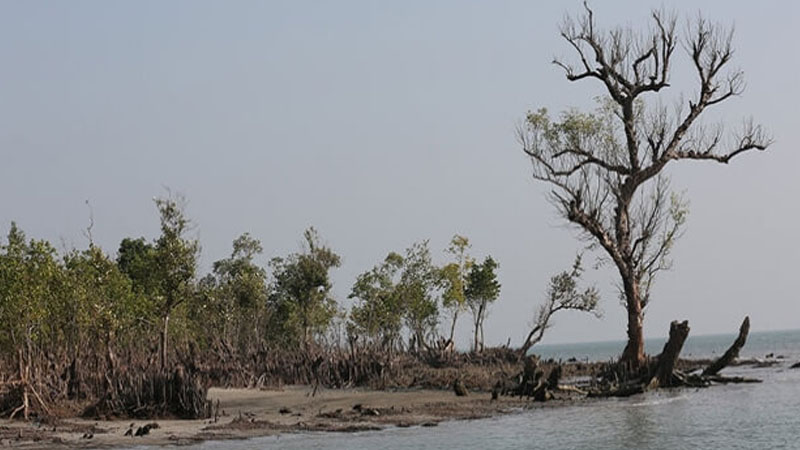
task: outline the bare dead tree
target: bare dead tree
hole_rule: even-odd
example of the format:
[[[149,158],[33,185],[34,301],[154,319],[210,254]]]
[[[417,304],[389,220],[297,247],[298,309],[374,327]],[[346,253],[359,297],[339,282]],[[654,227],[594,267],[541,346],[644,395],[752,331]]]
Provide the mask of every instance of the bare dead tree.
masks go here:
[[[541,341],[547,329],[550,328],[553,315],[563,310],[570,310],[588,312],[600,317],[601,313],[598,309],[599,292],[593,286],[580,291],[578,284],[583,271],[580,254],[578,255],[571,269],[560,273],[551,278],[547,291],[545,302],[539,307],[534,316],[532,328],[518,351],[519,357],[524,357],[531,348]]]
[[[732,31],[711,23],[701,17],[689,22],[684,39],[676,32],[677,16],[653,10],[651,27],[642,33],[626,27],[598,31],[592,10],[584,3],[584,12],[576,19],[566,18],[561,28],[561,35],[577,54],[578,64],[570,64],[557,59],[553,62],[563,69],[569,81],[596,80],[601,82],[607,95],[595,112],[565,111],[558,120],[551,120],[545,109],[530,113],[518,130],[519,141],[532,162],[534,178],[552,186],[549,198],[561,216],[577,227],[583,238],[604,250],[605,259],[615,264],[620,276],[620,296],[627,310],[627,343],[621,359],[635,367],[645,362],[643,339],[643,311],[649,301],[652,284],[657,272],[670,267],[668,255],[685,222],[686,206],[680,196],[672,193],[664,170],[672,161],[699,160],[728,163],[734,158],[752,150],[766,150],[772,140],[761,127],[747,120],[739,131],[725,134],[722,126],[704,126],[698,119],[709,109],[741,93],[744,87],[743,72],[729,68],[733,56]],[[673,109],[664,106],[661,95],[669,87],[676,47],[681,39],[699,83],[689,102],[678,101]]]

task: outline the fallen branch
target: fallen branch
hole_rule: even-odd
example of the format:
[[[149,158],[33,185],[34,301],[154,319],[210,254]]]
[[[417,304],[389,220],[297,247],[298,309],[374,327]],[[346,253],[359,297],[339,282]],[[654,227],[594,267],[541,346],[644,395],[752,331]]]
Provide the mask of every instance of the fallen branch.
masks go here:
[[[556,390],[564,392],[573,392],[582,395],[586,395],[589,393],[588,392],[573,385],[557,385]]]
[[[645,385],[639,382],[635,382],[620,386],[614,387],[609,389],[595,390],[590,391],[587,395],[587,397],[594,398],[619,397],[628,397],[634,395],[643,393],[645,390]]]
[[[701,388],[709,387],[711,383],[707,378],[697,374],[687,374],[683,371],[675,370],[673,373],[673,377],[680,381],[681,385],[688,387]]]
[[[764,380],[754,378],[742,377],[741,376],[729,377],[717,375],[705,377],[709,380],[714,382],[723,384],[732,383],[760,383]]]

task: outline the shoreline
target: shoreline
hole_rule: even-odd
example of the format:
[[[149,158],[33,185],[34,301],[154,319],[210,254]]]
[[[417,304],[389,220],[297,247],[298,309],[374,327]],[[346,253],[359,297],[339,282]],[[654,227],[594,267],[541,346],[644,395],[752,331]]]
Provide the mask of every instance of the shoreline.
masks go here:
[[[174,419],[160,420],[137,420],[127,419],[99,420],[72,418],[40,422],[0,420],[0,446],[34,449],[73,448],[110,448],[140,446],[188,445],[208,441],[235,440],[307,432],[349,432],[376,431],[396,427],[435,426],[444,421],[482,419],[532,409],[571,406],[604,399],[590,399],[571,389],[559,390],[555,398],[544,403],[525,398],[502,396],[497,400],[491,400],[492,394],[485,390],[470,391],[468,396],[457,397],[452,389],[408,388],[377,390],[368,388],[318,389],[315,395],[313,385],[292,385],[277,389],[235,388],[209,388],[208,399],[219,406],[217,419],[187,420]],[[731,365],[740,368],[764,368],[776,365],[789,367],[786,360],[768,362],[757,359],[741,359]],[[154,423],[158,425],[143,436],[133,436],[138,428]],[[704,360],[681,360],[685,365],[700,365]]]
[[[191,420],[112,420],[64,419],[52,424],[4,420],[0,421],[0,446],[33,449],[68,448],[110,448],[115,447],[185,445],[212,440],[244,439],[300,432],[345,432],[376,431],[393,427],[436,426],[442,421],[479,419],[521,411],[533,403],[528,399],[502,397],[498,400],[491,400],[491,392],[470,392],[468,396],[458,397],[450,390],[417,389],[386,391],[354,388],[342,389],[319,389],[312,398],[312,386],[287,386],[280,390],[228,389],[213,388],[209,390],[209,399],[220,404],[220,415],[217,419]],[[138,428],[151,423],[159,424],[144,436],[132,436]],[[556,400],[554,404],[574,402]],[[131,428],[130,436],[125,434]]]

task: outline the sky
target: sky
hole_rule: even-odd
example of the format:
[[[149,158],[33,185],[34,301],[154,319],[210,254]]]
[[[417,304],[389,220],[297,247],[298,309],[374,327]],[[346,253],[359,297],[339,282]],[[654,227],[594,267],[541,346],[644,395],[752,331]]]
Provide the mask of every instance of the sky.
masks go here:
[[[443,251],[454,233],[468,236],[476,259],[491,255],[500,263],[501,295],[486,321],[486,344],[521,343],[551,276],[567,268],[584,245],[545,200],[546,187],[531,180],[531,168],[514,137],[514,129],[526,112],[543,106],[555,112],[568,108],[591,109],[603,89],[595,82],[570,83],[551,62],[554,57],[574,57],[557,32],[565,13],[580,12],[581,2],[491,1],[316,2],[306,1],[108,1],[34,2],[0,1],[0,234],[14,221],[31,237],[48,239],[61,249],[85,247],[91,206],[93,240],[113,255],[123,237],[157,237],[159,219],[152,199],[173,190],[188,197],[187,211],[202,246],[201,268],[230,254],[232,240],[245,231],[262,241],[266,253],[258,262],[299,250],[304,228],[313,225],[344,262],[333,275],[335,295],[345,304],[356,275],[371,268],[390,251],[400,251],[427,238],[438,264],[447,260]],[[743,317],[750,314],[753,330],[800,328],[796,270],[800,253],[799,153],[797,57],[794,28],[800,20],[800,3],[767,0],[758,2],[696,1],[592,1],[600,25],[642,27],[652,7],[675,9],[685,18],[702,15],[736,28],[734,65],[744,69],[748,87],[743,96],[725,103],[714,118],[732,126],[748,116],[768,127],[776,142],[767,152],[746,154],[727,166],[701,162],[676,163],[668,169],[675,189],[684,192],[691,203],[687,231],[673,251],[674,268],[657,280],[645,318],[645,336],[665,336],[671,320],[688,319],[694,334],[735,332]],[[573,313],[558,315],[545,343],[625,339],[625,316],[614,287],[614,270],[590,265],[585,278],[601,290],[603,318]],[[694,91],[694,79],[683,50],[679,47],[667,99]],[[466,320],[458,330],[459,344],[466,347],[470,331]]]

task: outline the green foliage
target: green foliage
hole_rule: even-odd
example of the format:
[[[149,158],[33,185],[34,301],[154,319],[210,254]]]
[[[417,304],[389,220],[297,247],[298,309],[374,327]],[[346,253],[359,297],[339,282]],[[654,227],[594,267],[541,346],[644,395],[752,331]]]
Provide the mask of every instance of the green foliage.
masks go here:
[[[170,197],[154,199],[159,214],[161,233],[152,245],[142,238],[134,239],[126,238],[121,242],[117,257],[117,265],[120,271],[128,277],[133,291],[144,298],[149,310],[157,316],[144,319],[148,324],[153,324],[157,318],[162,322],[160,342],[162,368],[167,364],[167,346],[170,319],[178,306],[198,297],[196,281],[197,263],[200,249],[199,242],[195,239],[188,237],[190,222],[184,212],[186,200],[182,197]],[[173,327],[185,332],[189,328],[183,319]]]
[[[336,302],[331,294],[332,286],[329,275],[330,270],[340,266],[340,257],[329,248],[321,244],[317,231],[312,227],[304,232],[305,244],[303,252],[291,254],[285,258],[274,258],[271,263],[274,279],[269,300],[270,305],[273,309],[271,330],[276,331],[274,338],[290,343],[307,345],[311,343],[315,333],[324,332],[337,311]]]
[[[399,294],[402,299],[404,307],[405,322],[414,340],[412,347],[420,348],[426,346],[429,338],[432,338],[435,333],[438,322],[439,311],[435,295],[439,272],[432,262],[427,240],[414,244],[406,250],[403,267],[398,287]]]
[[[372,269],[359,275],[352,288],[350,297],[358,300],[351,310],[348,326],[348,334],[353,338],[360,336],[375,343],[379,343],[383,348],[392,348],[400,335],[404,310],[404,305],[399,286],[399,275],[404,263],[404,257],[391,251],[383,262]]]
[[[501,286],[497,279],[496,269],[500,266],[490,255],[481,263],[474,265],[469,273],[467,287],[465,292],[467,301],[470,307],[474,307],[494,302],[498,297],[500,292]]]
[[[4,325],[0,331],[2,346],[5,350],[22,349],[29,351],[31,347],[59,337],[61,333],[58,323],[50,320],[55,316],[56,309],[51,307],[57,305],[62,308],[70,305],[62,301],[63,279],[63,269],[56,257],[56,252],[48,242],[39,240],[31,240],[27,242],[24,234],[13,222],[5,243],[0,254],[0,318]]]
[[[627,153],[620,134],[620,128],[615,119],[618,113],[613,102],[606,98],[596,99],[598,106],[593,112],[585,112],[574,109],[563,111],[558,120],[551,119],[547,109],[541,108],[535,112],[528,112],[525,122],[525,128],[528,133],[525,139],[540,160],[562,159],[571,158],[572,150],[587,151],[594,156],[600,157],[612,164],[624,164]],[[597,170],[597,168],[587,165],[586,170]]]
[[[499,296],[501,286],[497,279],[496,271],[498,267],[497,263],[491,256],[487,256],[482,263],[473,265],[469,273],[467,280],[467,286],[465,291],[467,304],[473,315],[474,331],[474,336],[473,349],[476,351],[482,350],[484,345],[484,331],[483,327],[486,316],[488,312],[488,306],[495,301]]]
[[[192,283],[196,274],[199,251],[199,241],[187,237],[189,222],[184,213],[184,199],[180,198],[157,198],[155,202],[160,215],[161,235],[155,242],[154,253],[155,272],[154,276],[162,314],[168,315],[172,309],[189,298],[192,294]]]
[[[266,271],[253,263],[253,258],[263,252],[260,241],[252,238],[247,232],[236,239],[233,243],[233,252],[229,258],[216,261],[213,265],[213,271],[225,293],[225,295],[232,307],[244,310],[253,310],[266,303]]]
[[[19,351],[27,362],[41,352],[75,355],[90,349],[101,350],[117,343],[135,347],[146,330],[146,320],[152,309],[146,298],[133,292],[131,280],[121,271],[116,263],[94,245],[83,251],[71,250],[61,259],[48,242],[40,240],[27,240],[21,231],[13,222],[6,243],[0,249],[0,319],[5,324],[0,333],[0,351],[16,357]]]
[[[581,255],[577,255],[571,270],[562,272],[552,277],[549,283],[547,293],[547,300],[538,315],[543,317],[545,308],[551,314],[556,311],[564,309],[574,310],[592,313],[599,317],[600,313],[598,309],[599,293],[596,288],[592,286],[581,290],[579,288],[579,283],[583,273],[582,260]]]
[[[602,314],[598,308],[599,296],[597,289],[593,286],[580,290],[579,285],[583,273],[582,258],[579,253],[576,258],[571,269],[560,273],[552,277],[548,286],[545,301],[539,307],[534,316],[532,327],[519,351],[521,355],[526,355],[531,347],[541,341],[547,329],[552,326],[551,319],[553,315],[562,310],[571,310],[591,313],[600,318]]]
[[[2,248],[0,255],[0,317],[5,325],[0,331],[3,349],[7,351],[16,349],[25,333],[25,325],[23,321],[28,317],[25,313],[32,307],[26,295],[26,281],[27,277],[26,260],[28,249],[24,233],[12,222],[6,243]]]
[[[254,263],[253,259],[264,251],[260,242],[246,233],[233,240],[233,250],[230,257],[217,261],[213,264],[213,272],[202,279],[198,286],[198,300],[192,306],[198,314],[211,320],[214,329],[219,331],[221,336],[237,342],[242,349],[261,338],[264,332],[268,291],[265,270]]]
[[[68,291],[71,295],[72,312],[58,315],[60,320],[72,320],[78,331],[76,334],[82,338],[88,338],[92,342],[109,344],[119,337],[127,341],[125,345],[131,345],[136,337],[141,337],[142,332],[147,328],[147,321],[141,321],[153,315],[153,306],[147,297],[133,291],[131,279],[122,271],[117,263],[111,259],[98,247],[92,245],[85,251],[71,251],[64,258]]]
[[[449,309],[458,310],[466,303],[466,299],[464,289],[466,280],[462,277],[460,268],[457,263],[449,263],[440,268],[439,275],[440,277],[439,282],[443,289],[442,296],[442,306]]]
[[[116,261],[121,272],[123,273],[131,280],[133,289],[138,293],[150,296],[155,296],[158,292],[158,286],[156,268],[156,257],[155,247],[143,238],[134,239],[128,238],[124,238],[120,244]]]
[[[469,240],[465,237],[458,234],[454,235],[446,252],[452,256],[454,261],[443,266],[439,272],[439,284],[442,290],[442,306],[450,311],[452,318],[449,340],[451,343],[454,339],[456,323],[459,315],[466,307],[466,296],[465,291],[468,273],[475,261],[466,253],[470,246]]]
[[[348,296],[356,301],[349,314],[345,314],[332,295],[331,270],[340,266],[341,258],[322,242],[314,227],[305,231],[302,250],[271,261],[271,283],[266,270],[254,261],[264,251],[260,242],[246,233],[234,239],[230,256],[212,263],[211,272],[198,279],[199,243],[189,236],[190,226],[180,198],[155,199],[162,231],[156,239],[123,238],[114,259],[90,241],[88,248],[69,250],[61,257],[46,240],[29,240],[13,222],[5,242],[0,247],[0,319],[5,325],[0,331],[0,362],[22,357],[24,363],[45,364],[53,359],[111,367],[121,353],[152,365],[157,357],[165,369],[170,360],[182,354],[172,348],[228,352],[232,355],[251,355],[271,343],[286,346],[341,345],[344,329],[355,343],[373,345],[392,351],[402,346],[407,336],[410,350],[426,349],[437,336],[441,306],[457,314],[478,297],[487,303],[496,298],[499,285],[492,279],[496,264],[490,259],[476,266],[467,253],[469,240],[455,234],[447,251],[453,258],[443,267],[434,266],[427,240],[412,244],[402,255],[391,251],[381,263],[358,276]]]

